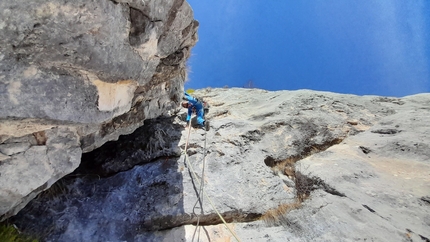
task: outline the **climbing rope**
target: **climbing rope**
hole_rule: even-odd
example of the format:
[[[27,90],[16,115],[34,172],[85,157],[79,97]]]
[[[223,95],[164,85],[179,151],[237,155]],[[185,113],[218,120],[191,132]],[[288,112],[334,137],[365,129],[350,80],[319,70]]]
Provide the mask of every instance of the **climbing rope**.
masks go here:
[[[204,188],[204,172],[206,157],[206,142],[207,138],[206,136],[207,132],[205,129],[204,147],[203,166],[202,170],[201,181],[198,179],[197,174],[194,170],[189,160],[189,158],[187,152],[188,144],[190,135],[191,127],[191,122],[189,122],[188,129],[188,133],[184,150],[185,157],[184,159],[188,167],[191,171],[192,177],[193,178],[199,183],[200,188],[197,195],[197,200],[193,208],[193,212],[196,216],[196,214],[194,210],[199,200],[201,203],[201,212],[203,215],[203,199],[200,194],[203,194],[209,202],[214,210],[222,221],[231,234],[233,235],[238,242],[240,242],[240,240],[237,235],[233,232],[227,224],[227,223],[219,212],[214,205],[212,201],[208,195],[206,193],[203,188]],[[197,216],[197,220],[196,229],[193,234],[192,241],[194,241],[195,233],[196,235],[197,228],[199,228],[199,220],[200,218],[198,214]]]
[[[203,190],[204,184],[204,182],[201,182],[200,185],[199,191],[196,190],[197,196],[198,194],[197,199],[193,207],[193,213],[197,218],[196,228],[195,228],[192,239],[193,242],[197,231],[199,231],[197,241],[201,240],[200,239],[200,229],[199,225],[200,219],[200,215],[195,212],[197,205],[200,201],[200,213],[203,214],[204,214],[203,207],[203,198],[201,195]],[[203,166],[202,170],[201,179],[205,178],[204,177],[204,172],[206,157],[206,129],[205,132],[205,140],[203,158]],[[189,132],[188,133],[188,139],[189,137],[189,136],[191,128],[191,121],[188,128]]]
[[[199,236],[197,241],[199,241],[200,233],[200,227],[199,227],[200,217],[198,214],[196,214],[194,210],[199,202],[200,202],[200,210],[201,214],[204,214],[203,205],[203,197],[202,197],[204,186],[204,174],[206,158],[207,151],[206,150],[206,137],[207,131],[205,130],[204,144],[203,155],[202,167],[201,180],[199,192],[197,192],[198,196],[196,201],[193,207],[193,214],[197,216],[197,219],[196,228],[193,234],[192,241],[194,241],[194,238],[197,231],[197,228],[199,228],[199,230],[198,236]]]

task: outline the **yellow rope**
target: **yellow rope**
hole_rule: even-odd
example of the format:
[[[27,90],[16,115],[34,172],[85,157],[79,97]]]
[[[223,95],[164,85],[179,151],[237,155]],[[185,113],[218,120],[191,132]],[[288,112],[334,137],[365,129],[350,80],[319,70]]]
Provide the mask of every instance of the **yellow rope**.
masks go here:
[[[188,128],[189,129],[186,142],[184,151],[185,157],[185,161],[187,162],[187,166],[190,168],[194,178],[199,184],[201,187],[201,183],[196,174],[188,158],[187,150],[189,139],[191,127],[191,119]],[[240,242],[240,240],[237,235],[233,232],[227,224],[227,223],[219,212],[214,205],[212,201],[203,189],[203,193],[204,195],[210,203],[212,207],[215,211],[226,227],[229,231],[235,238],[238,242]]]

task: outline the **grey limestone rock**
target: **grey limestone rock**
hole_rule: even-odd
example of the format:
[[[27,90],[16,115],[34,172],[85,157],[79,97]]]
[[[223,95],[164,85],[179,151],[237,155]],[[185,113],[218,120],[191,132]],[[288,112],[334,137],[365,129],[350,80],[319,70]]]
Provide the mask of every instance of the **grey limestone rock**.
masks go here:
[[[145,120],[165,115],[178,106],[186,77],[186,62],[197,39],[198,22],[194,19],[191,7],[185,0],[146,1],[128,0],[119,1],[101,0],[88,1],[84,0],[5,0],[0,2],[0,94],[0,177],[2,185],[0,189],[0,221],[14,214],[30,200],[57,180],[77,169],[82,152],[88,152],[112,140],[117,140],[120,135],[129,134],[144,124]]]
[[[429,110],[430,96],[426,94],[397,98],[347,95],[306,90],[269,92],[264,89],[200,89],[193,94],[210,103],[211,109],[206,118],[210,120],[211,129],[207,132],[198,128],[184,129],[184,110],[161,119],[147,121],[145,126],[135,132],[86,155],[82,165],[93,163],[93,167],[82,167],[33,201],[16,216],[10,219],[23,231],[43,235],[47,241],[194,241],[197,237],[201,241],[233,241],[237,237],[242,241],[395,241],[425,240],[429,238],[429,181],[430,169],[428,148],[429,140]],[[217,210],[227,222],[228,229],[217,215]],[[199,181],[204,181],[203,193]]]
[[[59,179],[72,172],[79,165],[82,151],[78,142],[76,130],[65,128],[54,128],[45,132],[46,141],[37,145],[30,146],[30,144],[20,143],[11,143],[15,145],[24,146],[26,149],[15,150],[15,153],[6,160],[1,161],[0,166],[1,170],[0,181],[2,185],[0,192],[0,211],[3,217],[7,217],[15,214],[40,192],[49,187]]]

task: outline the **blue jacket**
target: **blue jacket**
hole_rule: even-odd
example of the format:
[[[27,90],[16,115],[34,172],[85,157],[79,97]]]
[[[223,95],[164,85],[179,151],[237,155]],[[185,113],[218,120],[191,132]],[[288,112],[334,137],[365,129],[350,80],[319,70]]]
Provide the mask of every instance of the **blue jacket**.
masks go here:
[[[184,100],[186,100],[192,105],[188,108],[188,112],[186,120],[188,122],[190,119],[193,111],[193,107],[195,110],[198,118],[198,122],[200,125],[203,121],[204,123],[204,112],[203,103],[199,100],[198,99],[193,97],[187,93],[185,92],[184,91],[185,97],[184,95]]]

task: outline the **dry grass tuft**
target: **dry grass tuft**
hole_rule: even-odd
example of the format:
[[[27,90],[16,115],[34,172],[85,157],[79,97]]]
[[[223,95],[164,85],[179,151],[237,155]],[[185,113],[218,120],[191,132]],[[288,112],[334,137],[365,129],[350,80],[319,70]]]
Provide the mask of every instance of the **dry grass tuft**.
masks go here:
[[[296,193],[297,199],[301,202],[302,202],[310,196],[311,192],[319,188],[320,188],[324,187],[325,183],[322,179],[315,176],[311,176],[311,177],[305,175],[298,171],[296,171],[295,174]]]
[[[296,161],[300,159],[296,157],[290,157],[280,162],[276,162],[271,168],[275,173],[280,172],[285,175],[287,175],[290,179],[294,179],[295,175],[294,169]]]
[[[280,173],[289,177],[295,183],[296,195],[298,202],[302,202],[310,196],[311,192],[317,189],[321,188],[330,193],[334,195],[345,196],[344,194],[338,192],[334,189],[330,187],[320,178],[315,176],[310,175],[304,175],[300,170],[296,170],[296,162],[302,158],[300,157],[290,157],[280,162],[277,162],[272,160],[264,161],[271,164],[271,169],[275,174]],[[316,153],[316,148],[312,148]]]
[[[266,213],[261,216],[261,219],[267,223],[272,225],[282,223],[282,221],[287,219],[283,216],[286,214],[291,210],[299,208],[302,204],[298,201],[294,203],[284,204],[279,205],[277,208],[268,210]]]

